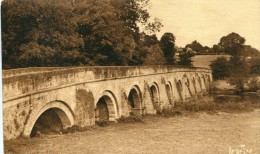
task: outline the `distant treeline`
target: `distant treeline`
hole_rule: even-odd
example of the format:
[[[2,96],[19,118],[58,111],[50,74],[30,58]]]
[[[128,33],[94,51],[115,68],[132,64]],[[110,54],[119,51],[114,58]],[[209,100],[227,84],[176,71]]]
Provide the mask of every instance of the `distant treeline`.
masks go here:
[[[230,51],[224,46],[228,43],[227,42],[225,39],[228,35],[227,36],[223,36],[218,44],[214,44],[212,47],[204,46],[197,41],[196,40],[191,43],[186,45],[185,48],[189,48],[196,52],[195,53],[195,54],[204,55],[212,55],[210,54],[219,55],[230,55]],[[259,51],[258,50],[254,48],[249,45],[244,45],[244,47],[246,51],[248,54],[249,55],[255,54],[259,55]],[[233,36],[237,33],[231,33],[233,37],[234,37],[234,39],[238,38],[238,36]],[[232,41],[231,37],[229,40]]]

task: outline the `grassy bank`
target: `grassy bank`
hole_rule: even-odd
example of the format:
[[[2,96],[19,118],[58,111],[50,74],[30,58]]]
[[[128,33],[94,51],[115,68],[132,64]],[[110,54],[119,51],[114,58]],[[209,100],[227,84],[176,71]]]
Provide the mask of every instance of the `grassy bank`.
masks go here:
[[[258,112],[250,112],[238,114],[208,114],[196,112],[200,114],[189,114],[189,116],[177,116],[173,117],[155,116],[146,116],[141,124],[140,122],[132,123],[132,119],[128,124],[124,122],[130,120],[125,118],[123,123],[112,124],[107,127],[99,127],[95,126],[93,130],[81,132],[71,133],[64,135],[49,135],[41,138],[25,139],[16,140],[5,143],[5,153],[27,153],[31,154],[38,153],[63,153],[67,154],[94,153],[98,154],[107,153],[182,153],[227,153],[230,147],[235,148],[242,144],[256,152],[259,146],[259,142],[256,141],[259,136],[258,132],[260,124],[259,110]],[[191,113],[195,113],[193,109]]]
[[[176,102],[174,108],[167,108],[163,109],[162,114],[164,116],[188,115],[195,113],[204,112],[211,114],[222,112],[233,113],[248,112],[252,111],[256,109],[260,109],[260,100],[259,96],[247,96],[227,95],[219,95],[217,96],[207,96],[185,102]]]
[[[205,112],[211,115],[214,115],[219,112],[234,113],[250,112],[256,109],[260,109],[260,100],[258,96],[252,97],[253,96],[248,97],[244,97],[233,95],[222,95],[218,96],[206,96],[185,102],[175,102],[175,108],[167,108],[163,109],[161,113],[157,115],[153,115],[142,117],[143,118],[133,116],[127,117],[123,117],[118,120],[118,123],[102,123],[92,127],[88,128],[84,128],[72,127],[67,130],[66,134],[60,134],[44,135],[37,138],[30,138],[32,139],[24,138],[20,138],[15,140],[9,141],[4,141],[4,147],[5,153],[19,153],[22,151],[26,151],[27,146],[33,147],[36,146],[36,147],[44,142],[51,140],[56,140],[56,138],[60,138],[62,136],[70,136],[74,134],[82,133],[89,134],[101,132],[108,129],[117,129],[122,130],[131,128],[140,127],[141,125],[145,125],[154,121],[162,120],[166,118],[173,117],[186,117],[188,118],[194,115],[198,115]],[[102,127],[107,126],[109,127]]]

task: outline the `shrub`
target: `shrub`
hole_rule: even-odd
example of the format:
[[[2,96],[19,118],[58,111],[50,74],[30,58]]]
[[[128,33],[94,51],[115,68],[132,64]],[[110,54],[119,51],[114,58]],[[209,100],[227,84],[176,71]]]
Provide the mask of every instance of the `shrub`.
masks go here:
[[[210,64],[210,66],[212,70],[213,78],[216,79],[224,79],[224,78],[229,76],[228,67],[228,62],[226,58],[224,57],[220,57],[218,58]]]

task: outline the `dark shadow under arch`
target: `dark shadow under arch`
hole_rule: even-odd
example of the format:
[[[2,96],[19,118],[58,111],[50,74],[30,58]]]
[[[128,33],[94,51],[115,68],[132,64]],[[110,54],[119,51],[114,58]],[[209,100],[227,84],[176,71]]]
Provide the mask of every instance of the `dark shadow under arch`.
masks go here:
[[[178,80],[178,81],[175,79],[176,88],[178,93],[181,100],[183,99],[182,96],[182,91],[183,89],[181,80]]]
[[[133,114],[139,116],[143,114],[142,99],[141,91],[140,91],[139,87],[135,85],[135,86],[132,87],[129,93],[128,98],[129,104],[131,108],[131,110],[130,114]]]
[[[117,117],[119,111],[118,110],[118,104],[114,94],[110,91],[104,91],[102,94],[102,95],[97,102],[95,110],[95,117],[96,121],[115,121]]]
[[[142,96],[140,88],[136,85],[134,85],[131,89],[128,95],[128,99],[130,107],[132,108],[136,108],[140,109],[142,106]]]
[[[169,103],[172,104],[173,104],[173,94],[171,82],[170,83],[169,80],[165,86],[168,99]]]
[[[39,133],[42,134],[53,134],[61,133],[64,128],[66,128],[66,126],[70,126],[71,124],[65,112],[58,108],[50,108],[43,112],[36,121],[34,125],[30,134],[30,137],[33,137]]]
[[[23,133],[24,136],[31,136],[31,137],[35,136],[37,132],[41,133],[45,133],[47,134],[53,132],[58,132],[62,130],[60,129],[64,129],[73,125],[74,125],[74,116],[73,112],[67,104],[61,101],[57,100],[48,103],[41,107],[41,109],[33,112],[30,116],[27,123],[26,124]]]
[[[154,109],[158,112],[160,111],[160,104],[161,106],[160,101],[159,88],[157,84],[157,83],[154,82],[151,86],[150,89],[152,102],[153,102]]]

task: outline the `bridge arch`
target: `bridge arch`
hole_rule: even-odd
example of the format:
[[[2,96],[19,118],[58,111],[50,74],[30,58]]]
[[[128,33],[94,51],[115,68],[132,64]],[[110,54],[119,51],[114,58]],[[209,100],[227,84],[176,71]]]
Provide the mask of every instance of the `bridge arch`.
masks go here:
[[[74,125],[74,115],[70,107],[65,103],[61,101],[52,101],[43,106],[38,112],[33,112],[35,113],[31,114],[26,125],[23,133],[24,136],[28,136],[33,137],[39,128],[39,126],[44,125],[46,126],[44,127],[53,127],[49,125],[55,125],[62,128],[57,128],[58,130],[63,129],[71,126]],[[48,118],[51,117],[55,119],[55,120],[51,122],[56,122],[54,123],[49,123]]]
[[[117,110],[119,109],[118,106],[117,100],[114,94],[110,91],[107,90],[103,92],[95,105],[95,117],[97,121],[115,121],[118,116],[119,111]]]
[[[182,77],[182,80],[183,84],[188,85],[189,85],[189,82],[188,77],[185,73]]]
[[[192,77],[192,82],[196,95],[198,91],[199,90],[197,90],[195,77]]]
[[[198,82],[200,91],[202,90],[202,84],[200,76],[199,76],[197,72],[195,76]]]
[[[190,87],[191,89],[190,84],[190,82],[188,77],[185,73],[182,77],[183,87],[183,94],[184,98],[186,98],[192,96],[192,93]]]
[[[210,76],[207,74],[205,74],[205,84],[207,89],[209,89],[211,81]]]
[[[201,81],[202,89],[206,89],[206,85],[207,87],[205,78],[204,74],[201,74],[201,78],[202,80]]]
[[[160,106],[160,93],[158,85],[156,82],[153,82],[150,87],[151,94],[152,100],[155,105]]]
[[[142,97],[140,88],[136,85],[134,85],[131,89],[128,95],[128,99],[130,104],[130,107],[133,108],[141,109],[142,107]]]
[[[173,102],[173,96],[172,85],[170,81],[168,81],[165,86],[166,90],[166,92],[168,99],[169,103],[172,104]]]
[[[175,83],[177,91],[181,100],[183,99],[182,95],[183,89],[181,80],[179,80],[175,79]]]

